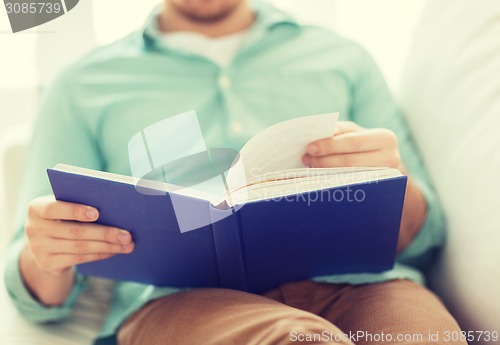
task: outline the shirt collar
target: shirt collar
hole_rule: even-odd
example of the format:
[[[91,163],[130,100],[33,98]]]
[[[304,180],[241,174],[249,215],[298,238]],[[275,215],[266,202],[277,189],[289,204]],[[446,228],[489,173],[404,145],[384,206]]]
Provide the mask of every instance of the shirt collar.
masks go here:
[[[260,33],[264,33],[266,30],[270,30],[277,26],[284,24],[292,25],[297,27],[301,27],[297,21],[288,14],[276,8],[269,3],[258,0],[253,0],[251,3],[256,15],[256,20],[251,29],[249,30]],[[153,9],[141,31],[146,47],[162,46],[162,41],[161,37],[163,34],[158,27],[158,17],[162,10],[162,4]]]

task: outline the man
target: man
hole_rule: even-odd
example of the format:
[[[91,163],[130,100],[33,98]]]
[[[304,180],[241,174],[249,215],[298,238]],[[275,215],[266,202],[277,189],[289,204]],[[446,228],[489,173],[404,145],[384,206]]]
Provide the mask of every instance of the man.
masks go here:
[[[422,280],[417,268],[427,263],[443,240],[443,220],[441,211],[403,118],[374,63],[360,47],[323,30],[299,24],[285,14],[263,3],[244,0],[165,0],[163,8],[152,13],[144,29],[89,55],[62,74],[45,97],[36,126],[22,194],[23,206],[18,225],[21,230],[12,246],[5,280],[12,299],[22,314],[36,322],[60,320],[69,316],[74,300],[85,286],[86,278],[74,273],[74,265],[132,252],[135,244],[127,230],[95,225],[100,213],[91,207],[55,201],[50,192],[44,169],[59,162],[122,174],[130,174],[126,146],[131,135],[164,118],[196,108],[207,146],[239,148],[256,132],[276,122],[302,115],[340,111],[343,120],[332,137],[310,144],[303,158],[304,165],[314,167],[363,166],[390,166],[410,173],[398,246],[398,263],[394,269],[383,273],[333,276],[286,284],[261,296],[223,289],[195,289],[186,291],[122,282],[116,283],[114,303],[101,333],[101,338],[117,336],[119,344],[284,344],[292,342],[335,344],[366,344],[385,343],[425,344],[429,333],[460,332],[457,323],[435,296],[419,284]],[[452,343],[441,338],[439,344]]]

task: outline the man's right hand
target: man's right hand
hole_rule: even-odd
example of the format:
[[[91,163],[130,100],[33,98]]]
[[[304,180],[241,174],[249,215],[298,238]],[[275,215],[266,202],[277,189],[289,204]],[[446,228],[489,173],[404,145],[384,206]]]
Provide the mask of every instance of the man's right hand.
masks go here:
[[[134,246],[130,233],[124,230],[112,227],[100,225],[94,223],[99,217],[98,210],[90,206],[58,201],[52,196],[36,198],[29,205],[25,228],[28,242],[21,255],[20,266],[22,275],[28,287],[40,301],[48,305],[56,305],[63,302],[70,290],[73,283],[73,274],[72,269],[74,265],[108,258],[117,254],[127,254],[133,252]]]
[[[94,224],[99,216],[98,210],[89,206],[65,202],[57,201],[52,196],[38,198],[32,201],[29,206],[25,229],[30,249],[39,268],[49,274],[58,275],[75,265],[107,258],[119,253],[130,253],[134,246],[129,232],[117,228]]]

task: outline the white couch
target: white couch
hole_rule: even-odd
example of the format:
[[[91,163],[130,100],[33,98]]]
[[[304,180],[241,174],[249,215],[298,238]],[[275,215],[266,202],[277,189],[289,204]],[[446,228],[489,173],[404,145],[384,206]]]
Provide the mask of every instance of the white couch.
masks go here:
[[[402,82],[401,99],[415,137],[444,206],[448,222],[448,241],[442,256],[430,274],[430,284],[445,300],[464,328],[471,331],[500,331],[500,104],[500,0],[436,0],[429,3],[413,41],[413,45]]]

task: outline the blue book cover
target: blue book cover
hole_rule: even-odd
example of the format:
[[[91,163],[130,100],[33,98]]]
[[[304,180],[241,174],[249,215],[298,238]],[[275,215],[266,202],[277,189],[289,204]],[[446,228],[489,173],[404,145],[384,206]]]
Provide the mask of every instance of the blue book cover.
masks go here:
[[[83,274],[171,287],[220,287],[260,293],[284,283],[323,275],[365,272],[379,272],[393,268],[407,179],[399,173],[372,180],[295,193],[279,198],[250,199],[242,205],[222,207],[202,198],[173,192],[144,193],[138,189],[132,178],[114,179],[105,174],[85,169],[66,169],[60,166],[47,170],[55,197],[59,200],[89,205],[98,209],[100,213],[97,223],[121,228],[131,231],[136,249],[130,254],[119,254],[109,259],[79,265],[76,269]],[[195,218],[200,226],[185,232],[179,224],[179,205],[188,212],[183,217]]]

